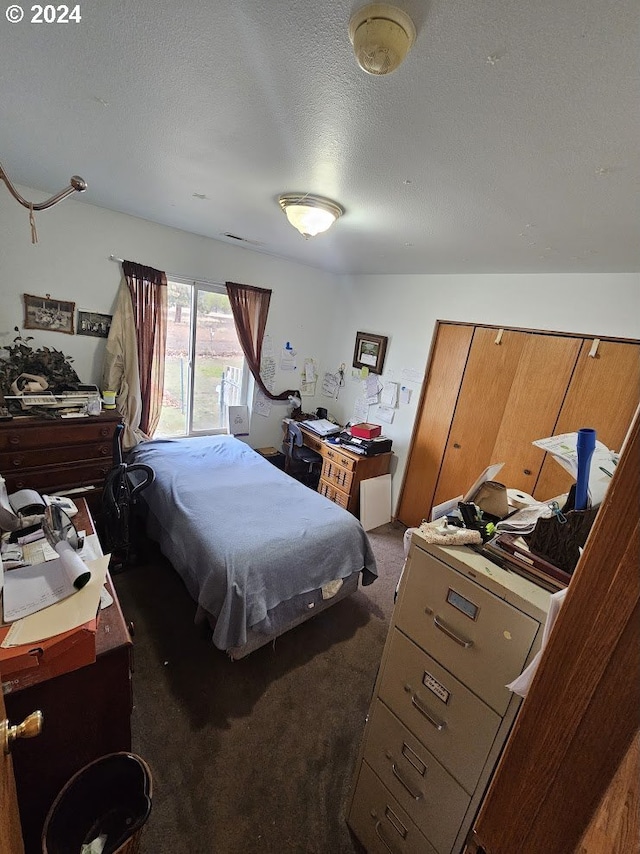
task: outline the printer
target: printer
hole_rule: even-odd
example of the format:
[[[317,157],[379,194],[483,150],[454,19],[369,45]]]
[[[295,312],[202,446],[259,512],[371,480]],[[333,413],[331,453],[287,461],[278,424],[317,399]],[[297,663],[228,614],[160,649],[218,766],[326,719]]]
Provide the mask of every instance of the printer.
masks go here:
[[[378,436],[374,438],[368,439],[352,435],[348,430],[340,432],[338,437],[340,445],[351,451],[355,452],[364,456],[373,456],[391,451],[392,447],[392,440],[383,436]]]

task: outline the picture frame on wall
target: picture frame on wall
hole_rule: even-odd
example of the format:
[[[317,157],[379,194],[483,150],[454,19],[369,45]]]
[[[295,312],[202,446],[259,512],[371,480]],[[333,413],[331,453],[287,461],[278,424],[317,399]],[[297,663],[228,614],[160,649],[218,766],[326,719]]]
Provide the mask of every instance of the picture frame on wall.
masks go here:
[[[353,360],[353,367],[361,369],[367,367],[370,373],[377,374],[382,374],[388,339],[386,336],[362,332],[357,332]]]
[[[43,330],[61,332],[67,334],[74,334],[74,324],[75,302],[56,299],[47,294],[43,297],[28,294],[24,294],[24,329]]]
[[[104,338],[108,337],[113,317],[111,315],[78,309],[78,314],[76,331],[78,335],[83,335]]]

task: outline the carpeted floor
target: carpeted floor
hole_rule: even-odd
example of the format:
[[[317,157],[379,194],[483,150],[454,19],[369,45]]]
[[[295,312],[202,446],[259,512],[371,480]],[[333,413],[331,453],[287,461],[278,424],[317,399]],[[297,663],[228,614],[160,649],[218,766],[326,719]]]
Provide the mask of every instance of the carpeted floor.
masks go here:
[[[159,554],[114,578],[126,620],[135,622],[134,671],[133,749],[150,764],[153,775],[153,809],[143,832],[142,854],[338,854],[352,854],[361,850],[345,824],[345,812],[367,711],[389,623],[395,588],[403,562],[403,527],[388,524],[369,533],[380,573],[375,582],[239,662],[231,662],[193,623],[195,607],[174,570]]]

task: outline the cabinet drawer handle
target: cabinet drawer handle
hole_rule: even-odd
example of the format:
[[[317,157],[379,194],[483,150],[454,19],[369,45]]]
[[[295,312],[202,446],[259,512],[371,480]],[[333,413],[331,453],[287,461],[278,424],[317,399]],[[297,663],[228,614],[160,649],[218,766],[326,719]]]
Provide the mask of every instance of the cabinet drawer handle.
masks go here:
[[[528,469],[524,469],[523,472],[525,475],[530,476],[532,473],[532,471]]]
[[[12,461],[13,466],[16,467],[20,467],[21,463],[22,463],[22,459],[18,458],[14,458]]]
[[[12,445],[17,445],[21,442],[19,436],[14,435],[9,437],[9,443]]]
[[[411,700],[412,705],[428,720],[428,722],[439,731],[445,730],[446,722],[441,720],[434,715],[424,706],[416,695],[412,693]]]
[[[460,449],[461,447],[462,446],[458,443],[454,443],[453,446],[456,449]]]
[[[102,427],[100,431],[100,435],[105,437],[109,435],[109,428],[107,427]]]
[[[104,446],[100,447],[99,451],[102,456],[106,456],[110,453],[110,449],[107,447]]]
[[[473,646],[473,641],[464,638],[460,636],[450,628],[440,619],[438,615],[434,615],[434,623],[439,630],[440,630],[453,640],[464,648],[469,648]]]
[[[392,772],[396,778],[406,790],[413,799],[417,801],[422,797],[422,792],[415,793],[410,786],[403,778],[397,767],[395,761],[392,765]]]
[[[380,840],[390,854],[396,854],[396,851],[392,848],[388,842],[384,837],[381,829],[382,823],[379,819],[376,824],[376,835]]]

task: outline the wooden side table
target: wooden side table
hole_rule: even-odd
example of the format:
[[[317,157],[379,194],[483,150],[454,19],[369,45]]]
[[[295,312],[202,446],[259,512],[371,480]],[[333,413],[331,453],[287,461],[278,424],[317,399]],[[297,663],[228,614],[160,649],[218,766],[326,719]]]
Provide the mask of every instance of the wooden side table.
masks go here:
[[[132,643],[111,578],[107,576],[106,586],[114,601],[100,612],[96,636],[96,661],[92,664],[6,695],[4,699],[8,716],[12,723],[20,722],[35,710],[43,711],[44,723],[41,735],[33,739],[17,741],[12,752],[14,769],[26,854],[41,854],[40,837],[49,807],[63,786],[73,774],[89,762],[107,753],[131,750],[132,675]],[[80,512],[73,518],[77,528],[94,533],[93,523],[85,501],[76,500]]]

